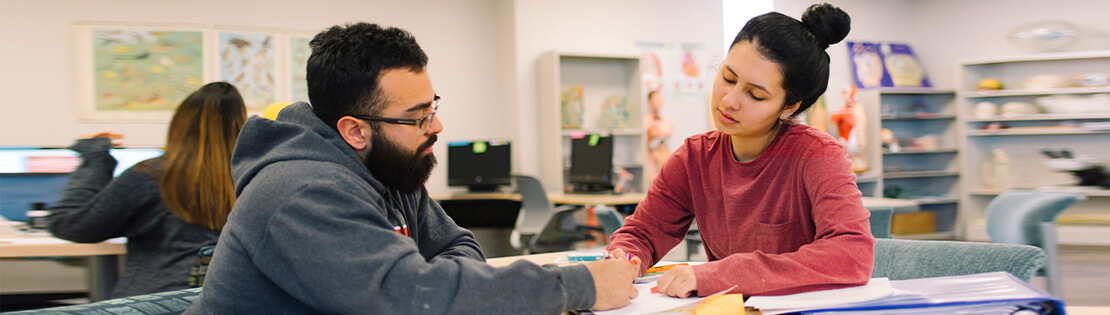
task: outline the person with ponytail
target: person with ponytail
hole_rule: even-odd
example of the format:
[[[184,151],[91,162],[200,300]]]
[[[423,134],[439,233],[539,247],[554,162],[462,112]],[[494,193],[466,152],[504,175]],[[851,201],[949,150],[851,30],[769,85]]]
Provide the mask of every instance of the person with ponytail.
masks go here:
[[[669,269],[658,281],[659,292],[671,296],[708,295],[725,290],[746,295],[778,295],[862,285],[869,281],[873,264],[874,239],[870,232],[868,211],[864,208],[847,151],[833,137],[817,129],[794,123],[791,119],[811,106],[826,90],[829,74],[829,58],[825,48],[844,39],[850,28],[850,16],[830,4],[817,4],[808,8],[800,21],[774,11],[751,19],[736,36],[716,76],[712,89],[711,110],[716,130],[688,137],[666,162],[636,210],[612,236],[608,250],[623,250],[641,260],[640,273],[659,261],[684,238],[693,221],[697,223],[709,263],[691,266],[681,265]]]
[[[241,95],[233,85],[223,82],[213,82],[188,95],[178,107],[170,123],[164,156],[143,161],[113,178],[117,162],[108,152],[123,135],[104,132],[84,137],[69,148],[80,155],[82,162],[71,175],[59,201],[49,209],[52,213],[48,219],[51,233],[56,237],[76,242],[89,243],[120,237],[128,237],[125,271],[111,293],[110,298],[123,297],[188,288],[189,273],[199,247],[215,244],[235,200],[230,169],[230,159],[239,133],[246,120],[246,109]]]

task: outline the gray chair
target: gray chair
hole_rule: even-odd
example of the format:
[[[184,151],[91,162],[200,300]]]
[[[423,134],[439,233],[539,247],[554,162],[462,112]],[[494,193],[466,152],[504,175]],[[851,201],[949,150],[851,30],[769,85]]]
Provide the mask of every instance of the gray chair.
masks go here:
[[[884,277],[896,280],[965,275],[990,272],[1005,271],[1026,282],[1045,264],[1046,255],[1040,248],[1024,245],[951,241],[936,241],[889,239],[876,239],[872,277],[877,278]]]
[[[1062,296],[1061,276],[1057,262],[1057,247],[1055,221],[1058,215],[1075,203],[1086,198],[1084,196],[1072,193],[1031,191],[1008,191],[996,196],[986,207],[986,228],[991,241],[997,243],[1031,245],[1044,249],[1047,255],[1047,263],[1037,274],[1045,276],[1047,291],[1058,298]]]
[[[872,234],[874,238],[891,238],[891,222],[893,213],[893,209],[889,206],[878,206],[876,207],[868,207],[870,214],[869,221]]]
[[[587,231],[600,231],[606,236],[610,235],[624,223],[621,216],[609,207],[602,205],[595,205],[594,209],[601,225],[596,227],[583,225],[576,221],[573,213],[584,208],[570,205],[556,207],[551,203],[540,181],[533,177],[522,175],[514,175],[514,181],[518,191],[521,195],[522,208],[514,228],[510,241],[513,247],[522,250],[525,254],[573,250],[576,242],[593,239]]]

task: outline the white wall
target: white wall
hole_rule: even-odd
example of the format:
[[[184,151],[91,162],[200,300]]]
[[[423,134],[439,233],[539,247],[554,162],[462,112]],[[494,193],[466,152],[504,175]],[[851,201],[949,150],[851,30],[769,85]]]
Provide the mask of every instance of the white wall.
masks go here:
[[[1085,38],[1071,50],[1110,50],[1110,1],[1088,0],[1066,0],[1044,1],[1020,0],[988,0],[970,1],[948,0],[930,0],[926,1],[914,1],[914,12],[920,16],[914,31],[921,42],[929,46],[915,45],[920,58],[934,60],[926,63],[928,75],[942,79],[943,88],[956,89],[958,63],[964,60],[1011,55],[1026,54],[1031,52],[1010,43],[1005,37],[1014,28],[1045,20],[1064,20],[1083,28],[1100,30],[1101,34]],[[1097,73],[1110,71],[1106,69],[1091,69]]]
[[[82,122],[78,120],[74,60],[75,49],[71,25],[76,21],[203,24],[256,27],[317,32],[329,26],[354,21],[364,21],[400,27],[412,32],[429,56],[429,71],[436,89],[444,98],[440,113],[445,129],[442,140],[503,137],[514,130],[500,124],[482,123],[510,120],[500,86],[503,60],[509,57],[499,49],[504,10],[500,9],[506,1],[497,0],[437,1],[346,1],[334,0],[287,2],[252,0],[137,1],[127,0],[84,1],[80,0],[0,0],[0,91],[4,98],[0,111],[0,146],[68,146],[76,136],[99,131],[114,131],[126,134],[125,144],[133,146],[163,146],[167,123],[132,123],[114,124]],[[435,190],[446,190],[444,167],[438,167],[428,185]],[[436,147],[442,163],[447,141],[441,141]]]
[[[892,41],[909,43],[919,58],[931,83],[939,89],[955,89],[957,63],[967,59],[1030,53],[1008,42],[1005,37],[1013,28],[1042,20],[1053,19],[1069,21],[1084,27],[1097,29],[1110,34],[1110,21],[1105,13],[1110,12],[1110,1],[1082,0],[1039,1],[1027,0],[978,0],[974,1],[956,0],[825,0],[843,9],[852,17],[852,29],[845,41]],[[831,58],[829,87],[826,97],[830,114],[844,105],[839,90],[852,83],[846,45],[842,42],[827,49]],[[806,7],[816,2],[811,0],[776,0],[774,10],[799,19]],[[1110,49],[1105,38],[1090,38],[1075,49]]]
[[[725,54],[721,41],[721,0],[672,1],[668,0],[642,0],[587,1],[583,0],[553,1],[516,0],[515,5],[515,99],[514,153],[519,166],[513,166],[517,173],[540,175],[540,145],[558,145],[539,143],[538,56],[552,50],[592,53],[615,53],[638,54],[634,45],[636,41],[700,43],[705,47],[712,65],[717,66]],[[686,109],[668,107],[664,115],[670,117],[675,124],[675,131],[671,141],[679,141],[689,135],[708,130],[707,115],[708,108]]]
[[[830,75],[828,88],[826,92],[826,105],[830,114],[843,107],[844,103],[841,91],[844,87],[854,84],[851,74],[846,41],[895,41],[908,43],[915,49],[932,44],[920,42],[913,35],[919,16],[914,13],[913,6],[914,0],[891,0],[887,1],[865,0],[827,1],[840,8],[849,14],[852,20],[851,29],[847,37],[839,43],[830,46],[827,50],[830,56]],[[797,0],[776,0],[774,10],[795,18],[800,19],[802,14],[815,1]],[[924,64],[931,60],[923,60]]]

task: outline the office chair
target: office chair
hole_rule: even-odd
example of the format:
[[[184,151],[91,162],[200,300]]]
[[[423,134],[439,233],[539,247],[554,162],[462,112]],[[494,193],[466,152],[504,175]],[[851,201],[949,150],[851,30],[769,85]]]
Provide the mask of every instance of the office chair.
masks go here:
[[[595,213],[601,225],[596,227],[579,224],[573,214],[583,207],[567,205],[556,207],[551,203],[540,181],[533,177],[522,175],[517,175],[513,178],[521,198],[522,208],[509,241],[513,247],[523,251],[527,254],[559,251],[574,250],[576,242],[594,239],[587,231],[599,231],[608,236],[623,224],[623,219],[617,212],[604,205],[598,205],[594,207]]]
[[[997,243],[1028,245],[1043,248],[1047,255],[1047,262],[1043,268],[1038,271],[1038,275],[1043,275],[1046,280],[1047,291],[1054,296],[1062,297],[1061,276],[1057,260],[1057,248],[1056,231],[1054,222],[1059,214],[1078,201],[1086,199],[1081,195],[1072,193],[1031,191],[1006,191],[994,198],[986,207],[986,228],[991,241]]]
[[[896,280],[965,275],[989,272],[1005,271],[1026,282],[1045,264],[1046,255],[1040,248],[1024,245],[954,241],[938,241],[891,239],[876,239],[874,251],[874,261],[872,278],[886,277],[892,280]]]

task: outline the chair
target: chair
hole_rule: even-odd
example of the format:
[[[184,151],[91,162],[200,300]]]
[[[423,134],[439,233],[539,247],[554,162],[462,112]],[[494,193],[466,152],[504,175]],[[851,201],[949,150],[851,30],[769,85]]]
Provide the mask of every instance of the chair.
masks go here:
[[[123,314],[146,315],[159,315],[180,314],[184,312],[201,292],[202,288],[191,288],[180,290],[156,293],[106,300],[87,304],[63,306],[5,313],[10,314],[28,315],[37,314]]]
[[[1054,296],[1062,297],[1061,277],[1057,260],[1056,232],[1054,223],[1058,215],[1076,202],[1086,199],[1081,195],[1072,193],[1031,191],[1006,191],[994,198],[986,207],[986,228],[991,241],[997,243],[1031,245],[1044,249],[1047,255],[1047,262],[1043,269],[1039,270],[1038,275],[1045,275],[1047,291]]]
[[[522,199],[522,208],[511,237],[510,242],[512,246],[523,251],[527,254],[558,251],[573,250],[575,242],[593,239],[587,232],[593,230],[609,235],[623,224],[623,218],[609,207],[602,205],[594,206],[595,214],[602,225],[598,227],[582,225],[575,220],[573,213],[583,208],[576,206],[565,206],[555,207],[550,201],[540,181],[533,177],[522,175],[515,175],[514,180]]]
[[[1046,258],[1044,251],[1036,247],[1025,245],[952,241],[936,241],[893,239],[876,239],[874,253],[873,278],[885,277],[895,280],[964,275],[989,272],[1005,271],[1026,282],[1044,265]]]
[[[872,234],[874,238],[891,238],[891,222],[893,213],[893,209],[889,206],[873,206],[868,208],[870,214],[869,221]]]
[[[190,271],[189,284],[190,288],[195,288],[202,287],[204,282],[208,267],[213,255],[216,245],[205,245],[200,248],[197,254],[198,256]]]

